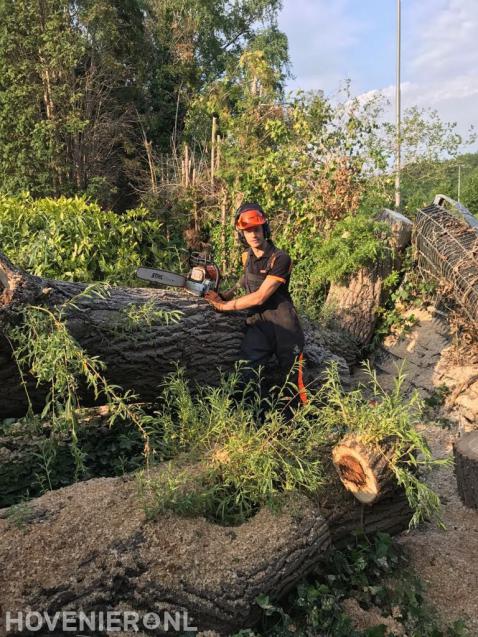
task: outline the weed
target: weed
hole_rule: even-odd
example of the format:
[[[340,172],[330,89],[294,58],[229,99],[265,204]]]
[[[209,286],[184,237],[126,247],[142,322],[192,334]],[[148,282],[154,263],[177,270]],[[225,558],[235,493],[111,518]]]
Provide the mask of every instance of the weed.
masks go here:
[[[145,458],[149,457],[148,435],[144,425],[149,420],[140,405],[134,404],[137,398],[131,391],[122,392],[120,388],[109,383],[104,376],[105,365],[97,356],[89,356],[78,344],[68,331],[66,319],[73,312],[83,312],[79,305],[82,298],[90,296],[105,298],[109,293],[109,286],[95,283],[88,286],[82,291],[54,310],[41,306],[28,306],[22,310],[21,321],[9,330],[8,336],[13,348],[13,354],[20,370],[29,370],[37,380],[37,384],[46,383],[50,388],[44,408],[40,418],[49,418],[51,422],[52,432],[63,433],[68,432],[71,437],[71,451],[74,457],[77,477],[85,473],[85,456],[78,444],[78,411],[81,405],[78,391],[81,380],[92,392],[97,401],[101,396],[110,408],[108,421],[111,426],[117,419],[131,421],[143,435]],[[137,309],[133,313],[135,324],[147,316],[146,310],[142,315]],[[164,320],[165,313],[158,311],[153,320]],[[167,320],[177,320],[178,316],[174,315]]]
[[[193,475],[176,467],[158,473],[144,472],[140,478],[140,491],[149,518],[169,508],[183,515],[202,515],[224,524],[239,523],[253,515],[261,505],[280,506],[283,494],[297,490],[309,495],[316,494],[324,484],[324,459],[330,455],[330,446],[349,433],[357,434],[365,443],[377,444],[392,437],[395,442],[389,464],[397,480],[404,488],[410,504],[414,508],[413,524],[438,514],[439,498],[416,476],[417,470],[435,463],[424,439],[415,429],[423,406],[417,393],[405,402],[402,395],[403,373],[398,374],[393,392],[389,394],[382,390],[374,373],[368,368],[375,400],[369,402],[361,388],[347,393],[343,391],[336,365],[331,365],[322,388],[315,394],[310,391],[309,402],[285,417],[284,407],[294,389],[287,383],[276,391],[274,398],[264,401],[256,388],[239,388],[239,370],[224,379],[218,388],[199,388],[193,394],[181,369],[167,378],[162,395],[163,408],[154,415],[149,432],[151,446],[159,460],[181,457],[190,467],[195,467]]]
[[[117,336],[129,336],[137,340],[141,336],[147,335],[152,329],[155,324],[163,324],[167,325],[179,322],[184,312],[177,310],[170,311],[159,308],[153,299],[141,304],[129,304],[120,314],[117,320],[110,323],[106,323],[100,328]]]
[[[444,403],[451,390],[446,384],[442,384],[434,388],[433,392],[428,397],[424,399],[425,406],[426,406],[433,410],[442,406]]]
[[[367,362],[364,367],[370,381],[370,388],[373,400],[366,400],[362,386],[350,392],[344,392],[341,386],[337,368],[333,366],[329,369],[328,376],[320,391],[324,406],[320,409],[321,421],[338,437],[350,433],[356,434],[365,443],[376,444],[386,440],[394,440],[393,452],[389,460],[389,467],[393,472],[398,483],[403,486],[409,503],[414,512],[411,524],[415,525],[425,519],[438,518],[439,510],[439,500],[437,495],[417,477],[417,472],[438,464],[447,464],[450,460],[434,460],[425,438],[415,429],[423,412],[423,402],[416,390],[404,401],[403,385],[406,377],[401,366],[395,379],[392,391],[386,392],[380,385],[375,372]]]
[[[39,445],[39,452],[34,453],[34,455],[39,461],[41,472],[37,472],[35,476],[42,492],[53,489],[52,482],[52,466],[56,458],[58,449],[56,441],[51,437],[41,441]]]
[[[317,451],[325,445],[327,433],[316,418],[308,417],[315,409],[313,404],[293,413],[292,421],[287,422],[284,407],[293,390],[286,384],[273,400],[266,404],[263,425],[258,427],[261,399],[259,393],[250,387],[241,388],[239,370],[222,380],[218,388],[201,388],[193,395],[185,378],[184,371],[179,370],[168,378],[162,394],[163,407],[156,415],[156,422],[160,430],[150,434],[152,446],[162,459],[180,455],[199,466],[192,481],[189,472],[164,471],[158,476],[143,474],[141,488],[150,516],[169,508],[181,514],[202,515],[222,523],[240,523],[252,515],[262,505],[277,506],[281,494],[297,490],[314,494],[323,482],[323,467]]]
[[[411,250],[410,247],[407,251],[400,270],[393,270],[384,281],[384,290],[389,292],[385,303],[379,307],[377,314],[378,319],[373,338],[368,350],[373,352],[387,335],[392,334],[399,336],[409,333],[418,320],[413,313],[404,314],[405,309],[414,307],[419,308],[425,306],[436,295],[437,287],[434,282],[426,281],[413,267]]]
[[[406,559],[399,547],[388,534],[378,533],[371,540],[359,535],[346,548],[330,552],[321,563],[318,569],[299,584],[295,590],[279,603],[273,602],[264,594],[255,599],[262,610],[262,617],[259,631],[239,631],[234,637],[288,636],[303,637],[319,636],[328,637],[382,637],[396,633],[387,632],[386,622],[392,620],[405,634],[416,637],[464,637],[468,634],[462,621],[444,629],[440,626],[434,611],[425,601],[422,583],[408,568]],[[363,611],[379,609],[384,621],[363,631],[355,629],[346,611],[346,601],[353,600]]]

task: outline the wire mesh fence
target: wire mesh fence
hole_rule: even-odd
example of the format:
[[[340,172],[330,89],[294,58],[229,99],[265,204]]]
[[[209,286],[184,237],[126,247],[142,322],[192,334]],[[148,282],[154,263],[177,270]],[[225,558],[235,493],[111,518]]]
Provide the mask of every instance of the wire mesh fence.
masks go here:
[[[425,278],[432,278],[445,288],[447,293],[460,305],[473,326],[478,328],[478,220],[465,208],[458,203],[442,195],[437,195],[432,205],[419,210],[415,223],[413,240],[416,260],[419,270]]]

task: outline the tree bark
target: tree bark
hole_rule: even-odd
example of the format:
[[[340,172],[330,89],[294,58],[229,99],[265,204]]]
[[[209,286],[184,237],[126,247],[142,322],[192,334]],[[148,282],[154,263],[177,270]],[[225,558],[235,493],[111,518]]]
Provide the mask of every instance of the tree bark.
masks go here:
[[[69,332],[89,355],[98,356],[107,366],[107,378],[114,384],[137,393],[142,400],[153,401],[158,395],[161,382],[178,365],[185,367],[189,378],[199,383],[218,383],[221,371],[230,371],[238,359],[244,328],[244,313],[216,313],[206,301],[182,291],[112,287],[105,299],[94,296],[82,296],[65,314]],[[86,284],[58,281],[32,276],[15,267],[5,256],[0,253],[0,419],[25,414],[28,406],[27,399],[7,336],[8,326],[21,320],[21,311],[29,305],[41,305],[50,308],[59,307],[86,288]],[[317,382],[329,361],[337,360],[344,377],[348,376],[348,364],[358,352],[347,341],[307,323],[305,327],[306,339],[305,357],[306,361],[305,383]],[[157,321],[150,325],[140,325],[133,330],[125,329],[125,312],[133,306],[143,306],[151,302],[155,308],[167,311],[178,310],[183,313],[179,323],[167,324]],[[47,388],[37,387],[35,381],[26,375],[26,386],[35,411],[42,408]],[[85,396],[85,404],[91,403],[91,397]],[[333,344],[333,352],[325,344],[329,342]]]
[[[458,491],[460,498],[465,506],[478,510],[478,431],[472,431],[463,435],[454,446],[455,469]]]
[[[365,508],[341,487],[338,478],[331,475],[331,481],[319,503],[300,495],[291,496],[280,513],[264,508],[241,526],[227,527],[216,525],[202,518],[185,518],[166,512],[153,521],[146,521],[133,478],[102,478],[76,484],[44,495],[13,514],[0,513],[0,575],[1,605],[12,613],[28,608],[54,612],[80,609],[87,613],[97,610],[136,611],[141,617],[149,611],[188,611],[189,625],[229,635],[241,628],[253,625],[260,613],[255,601],[260,593],[277,601],[311,571],[318,569],[326,552],[347,542],[353,531],[396,533],[407,528],[411,514],[402,492],[396,491],[376,505]]]

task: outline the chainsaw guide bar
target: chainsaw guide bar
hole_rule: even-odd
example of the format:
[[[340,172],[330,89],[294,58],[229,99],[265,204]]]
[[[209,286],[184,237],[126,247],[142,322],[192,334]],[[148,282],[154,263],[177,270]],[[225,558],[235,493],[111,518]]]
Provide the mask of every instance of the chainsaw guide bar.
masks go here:
[[[205,256],[199,253],[191,253],[189,256],[189,263],[190,269],[187,275],[179,274],[165,270],[141,267],[137,269],[136,276],[141,279],[154,283],[166,286],[177,287],[183,288],[196,296],[202,297],[208,291],[218,291],[220,280],[220,271],[216,264]]]
[[[136,274],[138,278],[160,284],[175,287],[184,287],[187,279],[186,276],[167,271],[150,268],[141,267],[137,269]]]

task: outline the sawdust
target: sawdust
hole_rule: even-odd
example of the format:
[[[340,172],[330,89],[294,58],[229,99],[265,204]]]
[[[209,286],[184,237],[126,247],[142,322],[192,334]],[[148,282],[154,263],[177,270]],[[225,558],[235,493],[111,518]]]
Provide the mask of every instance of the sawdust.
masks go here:
[[[395,637],[406,637],[405,629],[397,620],[390,616],[384,617],[376,606],[366,610],[361,607],[356,599],[348,598],[342,601],[342,608],[349,618],[356,630],[363,631],[370,629],[382,624],[387,628],[385,634]]]
[[[444,401],[429,414],[429,419],[418,427],[425,436],[435,458],[452,458],[453,442],[465,432],[478,428],[478,382],[473,378],[478,372],[475,348],[463,349],[454,344],[447,322],[434,307],[424,310],[412,310],[419,322],[409,334],[403,338],[388,337],[375,361],[379,383],[387,389],[391,388],[398,368],[403,363],[408,374],[405,391],[415,389],[425,398],[431,401],[439,396],[440,388],[445,388],[452,400]],[[438,528],[435,524],[427,523],[412,531],[404,533],[397,538],[409,556],[411,565],[426,586],[426,598],[433,604],[444,624],[464,619],[471,635],[478,635],[478,512],[464,507],[459,498],[452,466],[438,466],[423,478],[439,494],[442,505],[442,519],[446,529]],[[363,372],[359,371],[355,376],[356,381],[364,382]]]

